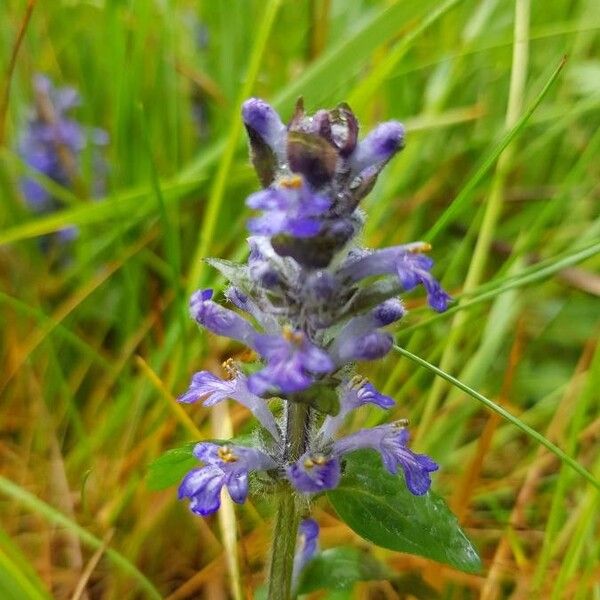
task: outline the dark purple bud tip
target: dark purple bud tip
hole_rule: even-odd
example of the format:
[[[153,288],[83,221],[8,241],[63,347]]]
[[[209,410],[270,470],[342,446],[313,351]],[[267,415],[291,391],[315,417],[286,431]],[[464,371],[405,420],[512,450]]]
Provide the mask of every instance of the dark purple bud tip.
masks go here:
[[[266,102],[257,98],[252,98],[243,103],[242,109],[242,114],[244,123],[255,131],[271,145],[274,141],[276,136],[284,126],[277,112]]]
[[[367,137],[372,139],[374,150],[383,158],[387,158],[404,147],[405,133],[404,126],[400,123],[395,121],[391,121],[380,125]]]
[[[198,290],[191,296],[189,304],[192,311],[196,309],[203,303],[208,300],[212,299],[213,294],[213,290],[209,288],[206,289]]]
[[[452,301],[452,297],[443,290],[444,289],[439,288],[433,293],[429,295],[428,301],[431,307],[437,312],[444,312],[448,309],[448,304]]]
[[[401,301],[397,299],[390,299],[377,306],[373,311],[373,315],[380,326],[386,326],[399,320],[405,315],[405,310]]]
[[[351,163],[354,172],[358,173],[373,165],[381,165],[386,163],[393,155],[404,147],[404,136],[405,132],[404,127],[401,123],[394,121],[390,121],[379,125],[364,138],[357,146],[350,158]]]

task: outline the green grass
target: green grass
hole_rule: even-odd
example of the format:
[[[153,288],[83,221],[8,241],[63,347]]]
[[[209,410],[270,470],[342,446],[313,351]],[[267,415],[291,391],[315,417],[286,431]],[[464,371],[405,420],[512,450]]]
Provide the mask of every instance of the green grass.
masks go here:
[[[376,554],[398,573],[416,572],[446,600],[509,598],[600,599],[599,545],[600,325],[600,170],[600,8],[594,0],[532,2],[500,0],[356,0],[264,1],[53,0],[37,2],[16,59],[0,156],[0,354],[0,592],[7,598],[69,598],[84,583],[89,598],[219,598],[230,593],[223,552],[230,553],[216,519],[195,519],[172,490],[150,491],[145,484],[147,465],[165,450],[194,439],[194,428],[211,437],[210,410],[184,407],[193,424],[172,403],[193,371],[215,366],[231,352],[224,340],[201,335],[187,317],[187,293],[200,283],[221,286],[223,282],[201,259],[209,255],[240,261],[245,252],[245,197],[259,186],[248,164],[238,106],[247,95],[262,95],[288,117],[299,94],[310,110],[348,100],[360,118],[363,132],[380,120],[395,118],[407,123],[407,148],[389,166],[365,204],[369,217],[364,240],[372,246],[422,239],[434,242],[435,271],[458,301],[445,315],[432,315],[417,295],[406,297],[411,311],[396,337],[401,350],[363,371],[398,402],[392,418],[410,417],[418,449],[431,453],[441,467],[433,485],[449,502],[480,551],[485,568],[479,576],[467,576],[429,562],[377,549]],[[110,132],[107,198],[97,203],[38,177],[63,205],[45,217],[28,212],[17,183],[26,169],[15,150],[32,99],[30,81],[35,72],[45,72],[59,84],[77,86],[84,100],[77,117]],[[241,590],[248,595],[263,582],[271,513],[265,498],[237,507]],[[0,66],[6,74],[27,1],[6,0],[0,9]],[[69,224],[81,228],[71,261],[62,267],[39,250],[39,237]],[[322,547],[353,543],[353,536],[323,500],[316,503],[316,515],[323,526]],[[371,582],[356,587],[355,598],[399,597],[387,583]],[[249,417],[242,409],[231,405],[229,413],[235,432],[246,430]],[[202,132],[195,127],[191,105],[200,97],[205,112]],[[354,425],[380,423],[381,413],[365,411],[356,416]],[[201,23],[209,34],[206,48],[198,47],[195,30]],[[93,173],[88,157],[82,176],[88,188]]]

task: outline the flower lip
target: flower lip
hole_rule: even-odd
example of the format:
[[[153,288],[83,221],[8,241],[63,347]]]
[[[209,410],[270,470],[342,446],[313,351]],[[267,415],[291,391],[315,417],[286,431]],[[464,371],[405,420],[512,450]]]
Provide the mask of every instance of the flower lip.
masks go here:
[[[399,467],[403,470],[407,487],[413,495],[425,495],[431,486],[430,473],[436,471],[439,467],[432,459],[425,455],[417,454],[408,448],[409,433],[404,424],[404,420],[399,422],[360,430],[335,442],[333,446],[332,454],[340,457],[346,453],[365,448],[370,448],[380,453],[383,464],[390,473],[396,475]]]
[[[276,183],[265,189],[251,195],[246,199],[246,204],[249,208],[261,210],[263,214],[248,220],[248,228],[254,235],[274,236],[280,234],[287,234],[295,238],[311,238],[318,234],[321,229],[321,221],[332,202],[325,196],[311,190],[301,175],[293,175],[281,178]]]
[[[286,472],[288,478],[297,490],[307,493],[316,493],[337,487],[341,476],[341,469],[339,461],[336,456],[327,456],[320,454],[311,454],[307,452],[294,463],[287,468]]]
[[[252,412],[259,422],[272,436],[276,441],[280,442],[281,436],[275,420],[264,399],[252,393],[248,387],[248,380],[231,358],[223,362],[223,368],[227,375],[227,379],[221,379],[209,371],[202,371],[195,374],[187,391],[178,397],[178,401],[185,403],[193,403],[203,398],[203,405],[207,407],[213,406],[227,398],[233,399]]]
[[[266,360],[267,364],[265,368],[249,377],[248,381],[249,389],[259,396],[270,390],[280,391],[286,394],[298,392],[308,388],[314,381],[317,375],[327,373],[334,369],[334,362],[326,351],[311,343],[302,332],[285,327],[281,335],[256,335],[256,349]]]
[[[318,433],[318,437],[325,442],[332,439],[341,426],[349,412],[367,404],[372,404],[384,409],[388,409],[394,406],[395,402],[392,398],[381,393],[365,378],[359,375],[356,375],[343,383],[340,389],[340,410],[336,416],[327,415]]]
[[[415,242],[410,244],[371,251],[358,252],[349,256],[345,263],[338,269],[337,275],[342,280],[358,281],[373,276],[392,274],[396,276],[400,284],[405,291],[410,291],[420,284],[424,287],[427,293],[429,305],[438,312],[444,312],[452,299],[443,289],[439,281],[435,279],[430,272],[433,266],[433,259],[421,253],[431,250],[431,245],[425,242]]]
[[[359,406],[369,403],[370,404],[375,404],[381,408],[388,409],[395,405],[394,400],[390,397],[385,395],[380,392],[367,380],[361,376],[357,376],[350,382],[357,400],[354,400],[354,405]]]

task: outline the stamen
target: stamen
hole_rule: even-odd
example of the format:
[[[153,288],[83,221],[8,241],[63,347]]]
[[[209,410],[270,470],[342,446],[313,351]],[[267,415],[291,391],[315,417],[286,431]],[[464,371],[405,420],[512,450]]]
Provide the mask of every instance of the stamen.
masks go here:
[[[367,378],[366,378],[361,375],[356,375],[351,378],[349,386],[350,388],[355,390],[359,389],[365,385],[368,381]]]
[[[282,178],[279,182],[279,185],[284,188],[291,189],[298,189],[302,187],[303,180],[300,176],[296,175],[291,176]]]
[[[306,458],[304,462],[304,467],[308,469],[310,469],[314,467],[315,463],[310,458]]]
[[[318,455],[312,459],[316,465],[322,466],[326,464],[328,462],[326,457],[325,457],[322,455]]]
[[[240,371],[239,368],[233,358],[230,357],[222,363],[222,367],[226,374],[227,379],[231,380],[236,378]]]
[[[282,331],[283,338],[287,341],[299,346],[303,343],[304,339],[304,334],[299,331],[294,331],[289,325],[285,325]]]
[[[432,248],[431,244],[426,242],[422,242],[422,243],[416,245],[410,249],[410,253],[415,254],[421,253],[428,252],[432,250]]]
[[[400,428],[405,428],[409,426],[410,422],[408,418],[403,418],[398,420],[393,424],[397,427]]]
[[[239,459],[233,452],[229,446],[224,445],[224,446],[219,447],[217,453],[220,459],[224,462],[229,463],[235,462]]]

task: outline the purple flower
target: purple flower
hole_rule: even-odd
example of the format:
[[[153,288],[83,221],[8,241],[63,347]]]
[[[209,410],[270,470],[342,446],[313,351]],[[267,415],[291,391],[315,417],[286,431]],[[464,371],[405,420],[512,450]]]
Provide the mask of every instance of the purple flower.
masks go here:
[[[377,306],[366,314],[352,318],[344,327],[336,337],[330,351],[337,365],[358,360],[373,360],[383,357],[391,348],[393,340],[390,334],[377,330],[380,328],[390,324],[402,318],[405,314],[405,310],[400,300],[396,299],[390,299]]]
[[[266,454],[256,449],[237,446],[221,446],[211,443],[199,443],[194,447],[193,455],[207,465],[186,474],[179,488],[179,499],[186,497],[190,499],[190,508],[194,513],[204,516],[214,513],[220,506],[220,498],[221,490],[225,485],[234,503],[244,503],[248,493],[248,475],[251,471],[272,469],[276,467],[276,463]]]
[[[251,195],[246,201],[248,208],[263,210],[263,215],[248,220],[248,228],[253,234],[270,236],[282,233],[287,233],[297,238],[312,237],[318,233],[321,227],[321,223],[318,217],[330,208],[331,201],[325,197],[312,192],[300,176],[295,175],[291,177],[280,180],[277,186],[273,186]]]
[[[302,571],[308,562],[313,558],[317,551],[318,547],[319,525],[313,518],[306,518],[301,521],[299,526],[297,547],[294,559],[292,582],[293,580],[292,588],[295,588]]]
[[[442,288],[440,284],[429,272],[433,265],[433,261],[429,257],[417,254],[406,254],[400,258],[396,264],[396,270],[400,282],[405,290],[409,291],[421,283],[426,290],[429,304],[436,312],[443,312],[446,310],[451,298]]]
[[[212,301],[213,292],[211,288],[197,291],[193,294],[190,300],[190,314],[198,323],[210,331],[216,334],[234,339],[254,348],[254,339],[258,334],[252,325],[236,313],[221,306]]]
[[[305,493],[316,493],[336,488],[341,476],[340,464],[337,456],[326,456],[322,454],[311,454],[307,452],[294,463],[287,468],[287,477],[296,489]]]
[[[401,123],[394,121],[389,121],[379,125],[367,135],[364,139],[359,142],[354,151],[350,156],[349,160],[352,167],[353,173],[357,174],[371,167],[377,167],[381,168],[393,155],[404,147],[404,127]]]
[[[390,350],[393,344],[393,337],[387,332],[374,331],[360,337],[348,339],[344,345],[340,346],[339,353],[335,355],[338,359],[335,364],[342,364],[354,361],[368,361],[380,359],[386,355]]]
[[[372,276],[388,274],[395,274],[403,288],[407,291],[414,289],[417,285],[422,284],[426,289],[430,306],[439,313],[446,310],[451,298],[441,287],[440,283],[431,275],[430,271],[434,262],[428,257],[418,252],[430,250],[429,244],[422,242],[416,242],[408,245],[397,246],[371,252],[363,253],[359,256],[351,256],[347,262],[339,269],[338,276],[356,281]]]
[[[265,401],[248,390],[246,377],[231,365],[233,363],[227,363],[233,377],[227,380],[221,379],[208,371],[202,371],[193,375],[189,389],[183,394],[179,396],[178,401],[185,403],[193,403],[204,398],[203,406],[210,407],[228,398],[235,400],[250,410],[259,421],[265,429],[269,431],[275,440],[280,441],[280,434],[274,418]]]
[[[88,141],[96,147],[106,145],[108,141],[107,133],[98,129],[85,129],[76,121],[67,117],[66,113],[78,105],[80,101],[78,93],[72,88],[55,88],[49,79],[42,75],[36,75],[33,83],[36,101],[34,114],[20,139],[19,152],[24,161],[28,166],[44,175],[63,187],[70,187],[79,173],[80,157]],[[35,212],[46,212],[54,209],[59,205],[44,187],[32,179],[24,178],[21,183],[22,192],[27,203]],[[95,172],[97,179],[104,175],[105,167],[99,157],[95,157]],[[94,182],[94,188],[102,188],[102,181],[98,180]]]
[[[380,393],[369,381],[362,377],[357,375],[350,380],[345,382],[342,387],[340,397],[340,409],[338,414],[334,416],[327,415],[319,431],[319,435],[321,439],[326,441],[332,438],[338,430],[347,415],[351,411],[367,404],[373,404],[384,409],[388,409],[394,406],[394,400],[391,398]]]
[[[408,448],[409,433],[407,429],[393,424],[388,424],[373,428],[360,430],[335,442],[332,451],[334,455],[339,456],[359,449],[370,448],[379,452],[385,467],[391,474],[397,474],[399,465],[404,472],[407,488],[415,495],[422,495],[428,492],[431,485],[431,479],[429,473],[437,470],[438,466],[435,462],[425,455],[416,454]]]
[[[267,366],[260,371],[250,376],[248,382],[249,389],[256,394],[261,395],[270,390],[279,390],[285,394],[299,392],[309,387],[315,379],[315,375],[331,372],[335,368],[332,359],[325,351],[310,343],[303,333],[289,329],[284,329],[283,335],[260,335],[256,337],[255,348],[267,362]]]

